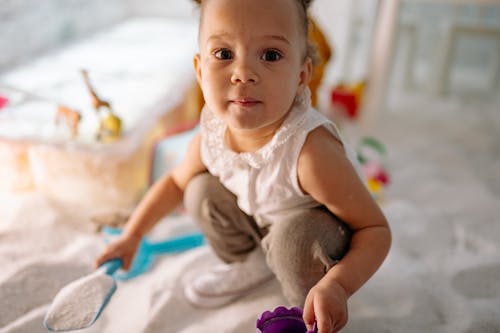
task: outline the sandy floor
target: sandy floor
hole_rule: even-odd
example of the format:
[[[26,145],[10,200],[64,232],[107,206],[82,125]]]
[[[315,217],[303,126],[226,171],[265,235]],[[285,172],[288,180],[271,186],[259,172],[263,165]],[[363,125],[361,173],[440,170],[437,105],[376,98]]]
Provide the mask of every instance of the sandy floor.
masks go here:
[[[490,105],[464,102],[442,102],[418,98],[405,98],[397,102],[382,118],[373,134],[386,144],[389,153],[387,161],[392,178],[392,185],[385,191],[382,206],[392,226],[394,239],[392,251],[380,271],[350,301],[350,322],[342,332],[500,332],[500,204],[500,115],[497,104]],[[91,271],[91,263],[103,244],[103,239],[89,228],[89,212],[55,203],[37,194],[13,195],[0,195],[0,333],[28,333],[46,332],[41,325],[47,306],[59,289],[69,282]],[[117,291],[101,317],[94,326],[81,332],[170,332],[174,333],[227,332],[255,332],[255,320],[260,313],[284,302],[275,280],[263,286],[259,291],[225,308],[210,311],[194,309],[182,298],[182,282],[217,261],[205,246],[179,255],[159,257],[150,271],[132,280],[119,283]],[[155,232],[155,238],[195,228],[187,218],[171,218],[169,223],[162,223]]]

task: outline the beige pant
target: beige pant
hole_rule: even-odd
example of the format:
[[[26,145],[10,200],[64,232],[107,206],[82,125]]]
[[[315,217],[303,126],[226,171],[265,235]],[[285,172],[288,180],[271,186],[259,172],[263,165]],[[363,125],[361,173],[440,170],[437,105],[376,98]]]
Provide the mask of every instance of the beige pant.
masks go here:
[[[236,202],[236,197],[219,182],[217,178],[205,172],[193,178],[187,186],[184,196],[184,202],[187,209],[199,225],[209,244],[217,256],[227,263],[244,260],[248,254],[260,244],[266,254],[267,263],[276,276],[282,287],[282,290],[290,305],[303,306],[308,292],[347,251],[351,233],[346,225],[338,219],[324,207],[305,210],[287,214],[275,222],[268,228],[260,228],[252,217],[240,210]]]

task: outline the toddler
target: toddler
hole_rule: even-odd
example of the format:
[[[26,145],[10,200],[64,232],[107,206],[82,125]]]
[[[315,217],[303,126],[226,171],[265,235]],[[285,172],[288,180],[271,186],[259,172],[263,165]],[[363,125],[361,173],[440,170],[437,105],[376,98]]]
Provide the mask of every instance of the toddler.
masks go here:
[[[198,0],[200,8],[199,53],[194,56],[194,68],[206,102],[201,114],[200,131],[191,141],[185,158],[181,164],[166,174],[151,187],[130,218],[120,238],[108,246],[96,261],[97,266],[112,258],[122,258],[125,270],[129,267],[141,239],[159,219],[170,212],[184,200],[185,207],[198,223],[214,253],[226,263],[196,277],[184,287],[187,300],[197,307],[217,307],[230,303],[276,276],[290,305],[304,307],[304,320],[310,330],[316,320],[320,333],[337,332],[346,324],[348,316],[347,301],[377,270],[387,254],[391,240],[390,231],[385,217],[365,187],[355,167],[356,159],[343,142],[335,126],[311,106],[308,83],[311,76],[313,55],[307,39],[308,29],[307,10],[310,0]]]

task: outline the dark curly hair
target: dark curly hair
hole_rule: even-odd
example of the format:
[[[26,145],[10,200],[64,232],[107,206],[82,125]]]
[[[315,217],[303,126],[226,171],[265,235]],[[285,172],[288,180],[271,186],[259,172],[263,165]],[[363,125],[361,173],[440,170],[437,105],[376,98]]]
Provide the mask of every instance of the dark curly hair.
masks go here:
[[[318,61],[318,56],[316,50],[313,44],[309,41],[308,37],[309,31],[309,21],[308,10],[313,0],[292,0],[296,3],[299,10],[299,17],[301,21],[302,26],[304,35],[307,42],[306,45],[306,56],[311,58],[314,64]],[[191,0],[195,3],[200,7],[205,0]]]

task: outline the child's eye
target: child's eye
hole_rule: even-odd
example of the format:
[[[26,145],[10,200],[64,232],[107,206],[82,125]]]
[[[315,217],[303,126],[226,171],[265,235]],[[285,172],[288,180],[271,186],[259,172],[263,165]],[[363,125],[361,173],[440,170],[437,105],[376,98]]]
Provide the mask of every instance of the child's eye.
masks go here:
[[[280,53],[278,51],[274,50],[269,50],[265,51],[261,58],[262,60],[272,62],[280,60],[282,57]]]
[[[221,50],[217,50],[214,54],[217,59],[223,60],[227,60],[232,59],[232,54],[230,50],[226,49],[219,49]]]

